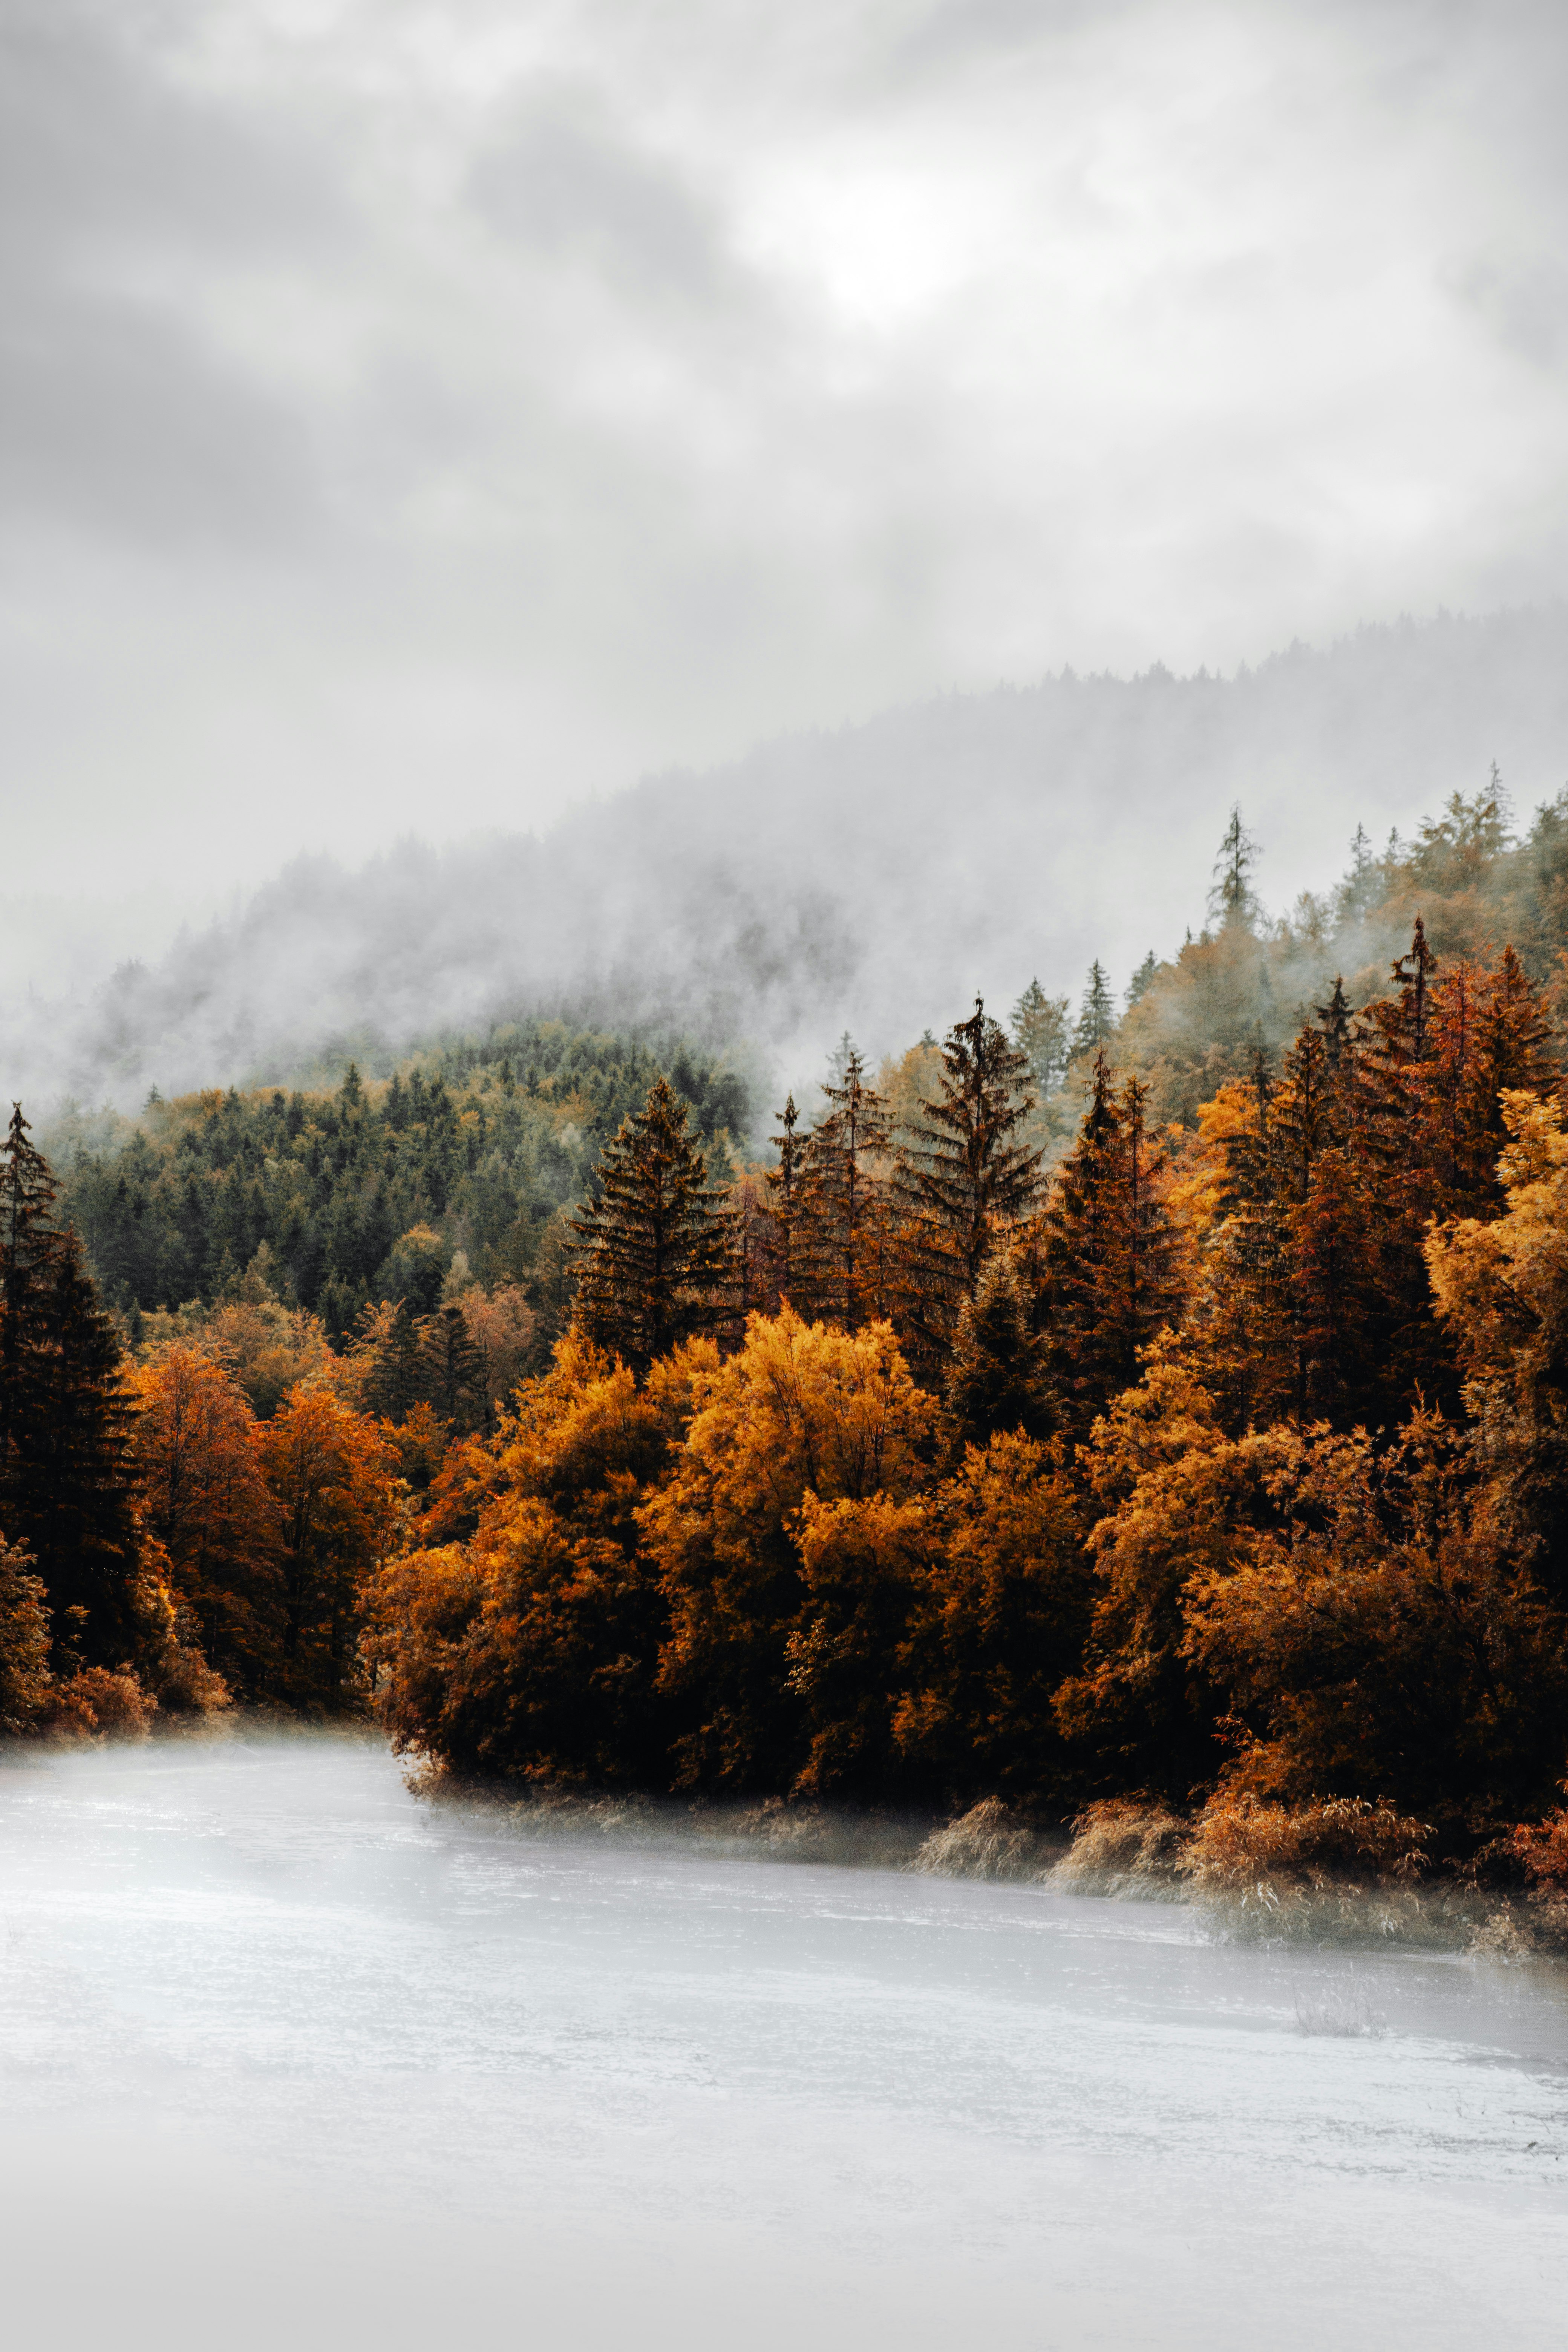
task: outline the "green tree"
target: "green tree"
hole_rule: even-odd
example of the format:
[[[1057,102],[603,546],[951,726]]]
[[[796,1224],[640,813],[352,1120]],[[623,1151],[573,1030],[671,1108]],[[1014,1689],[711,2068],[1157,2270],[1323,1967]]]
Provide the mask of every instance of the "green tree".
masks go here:
[[[1055,1093],[1064,1081],[1070,1052],[1068,998],[1047,998],[1036,976],[1014,1006],[1011,1020],[1012,1039],[1026,1062],[1031,1077],[1042,1098]]]
[[[450,1428],[466,1433],[485,1426],[490,1420],[488,1370],[484,1349],[473,1339],[460,1305],[449,1304],[420,1321],[417,1343],[423,1397]]]
[[[1018,1142],[1016,1132],[1035,1105],[1024,1088],[1028,1065],[977,997],[971,1018],[954,1024],[942,1043],[938,1095],[921,1103],[923,1115],[904,1154],[900,1185],[911,1213],[910,1245],[914,1286],[914,1323],[928,1345],[945,1352],[964,1301],[973,1298],[989,1254],[1026,1220],[1038,1197],[1041,1152]]]
[[[599,1344],[613,1349],[639,1374],[679,1340],[716,1318],[729,1274],[723,1221],[703,1156],[688,1132],[688,1108],[662,1076],[651,1086],[643,1112],[626,1120],[598,1162],[596,1195],[571,1221],[578,1263],[575,1307],[584,1328]]]
[[[1214,883],[1210,897],[1210,914],[1225,927],[1236,924],[1250,928],[1258,913],[1258,904],[1251,883],[1258,855],[1257,842],[1242,824],[1238,803],[1233,807],[1214,867]]]
[[[807,1228],[803,1216],[807,1141],[798,1131],[798,1112],[791,1091],[783,1110],[777,1114],[781,1129],[772,1141],[780,1157],[778,1166],[767,1173],[772,1234],[773,1286],[779,1300],[793,1299],[798,1292],[809,1298],[811,1283]]]
[[[142,1635],[140,1564],[129,1448],[131,1409],[124,1390],[121,1349],[113,1326],[100,1307],[76,1234],[55,1222],[56,1184],[47,1161],[28,1141],[28,1125],[16,1104],[0,1158],[0,1533],[28,1549],[48,1596],[56,1664],[118,1665],[133,1660]]]
[[[804,1159],[803,1216],[797,1228],[795,1286],[812,1308],[850,1333],[886,1312],[891,1275],[891,1222],[884,1187],[877,1172],[889,1150],[889,1120],[885,1099],[867,1079],[861,1056],[846,1035],[841,1047],[842,1073],[825,1083],[823,1090],[831,1108],[811,1132]]]
[[[1146,1129],[1146,1090],[1135,1077],[1119,1093],[1103,1051],[1096,1057],[1089,1099],[1075,1146],[1062,1164],[1055,1189],[1029,1242],[1037,1318],[1046,1338],[1046,1377],[1058,1425],[1082,1437],[1116,1395],[1138,1380],[1141,1355],[1165,1325],[1178,1319],[1184,1303],[1175,1230],[1163,1198],[1168,1154]]]
[[[1118,1024],[1109,977],[1098,958],[1091,963],[1070,1046],[1072,1059],[1099,1051],[1113,1037]]]
[[[955,1455],[966,1445],[984,1446],[994,1433],[1022,1430],[1031,1436],[1044,1435],[1051,1423],[1046,1391],[1046,1347],[1041,1336],[1032,1328],[1028,1302],[1011,1255],[998,1250],[984,1265],[973,1297],[964,1300],[953,1335],[945,1380],[948,1430]]]

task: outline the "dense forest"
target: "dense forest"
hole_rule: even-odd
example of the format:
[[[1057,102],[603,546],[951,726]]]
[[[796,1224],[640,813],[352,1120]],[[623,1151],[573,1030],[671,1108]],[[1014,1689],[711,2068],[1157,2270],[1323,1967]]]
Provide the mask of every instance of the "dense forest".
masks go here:
[[[129,1137],[55,1139],[58,1180],[16,1114],[0,1169],[1,1711],[13,1726],[79,1726],[240,1698],[317,1710],[373,1705],[397,1741],[458,1770],[521,1781],[934,1807],[995,1800],[1036,1818],[1135,1805],[1176,1807],[1217,1850],[1408,1871],[1432,1864],[1558,1887],[1568,1875],[1567,1554],[1568,1147],[1558,1005],[1568,953],[1568,798],[1516,839],[1495,786],[1374,856],[1360,840],[1339,893],[1267,920],[1238,813],[1222,842],[1206,927],[1116,994],[1097,964],[1076,1007],[1031,983],[1002,1024],[983,1005],[871,1071],[846,1036],[813,1107],[784,1103],[765,1157],[749,1150],[745,1090],[724,1067],[554,1027],[420,1057],[383,1083],[154,1104]]]

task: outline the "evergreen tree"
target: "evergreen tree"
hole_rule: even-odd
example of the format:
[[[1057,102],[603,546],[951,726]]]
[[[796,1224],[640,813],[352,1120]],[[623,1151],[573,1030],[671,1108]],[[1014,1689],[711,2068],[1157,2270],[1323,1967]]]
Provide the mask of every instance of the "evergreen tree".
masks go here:
[[[994,1433],[1021,1430],[1034,1438],[1047,1434],[1050,1418],[1045,1394],[1045,1344],[1031,1326],[1028,1304],[1009,1254],[997,1250],[984,1267],[973,1297],[964,1299],[954,1332],[945,1379],[948,1425],[953,1455],[961,1457],[964,1444],[985,1445]]]
[[[1026,1059],[1032,1080],[1043,1098],[1056,1092],[1064,1080],[1070,1054],[1068,998],[1047,998],[1036,976],[1013,1008],[1011,1029],[1014,1043]]]
[[[404,1297],[363,1308],[356,1321],[354,1354],[366,1365],[363,1394],[367,1410],[398,1426],[425,1394],[426,1369],[421,1353],[419,1328]]]
[[[1236,924],[1250,927],[1258,911],[1251,878],[1258,854],[1256,840],[1242,824],[1238,803],[1232,809],[1214,869],[1214,884],[1210,896],[1210,912],[1224,928]]]
[[[1159,973],[1160,962],[1152,948],[1131,975],[1124,998],[1125,1007],[1129,1010],[1140,1003]]]
[[[945,1347],[964,1300],[973,1297],[991,1251],[1027,1218],[1038,1195],[1041,1152],[1019,1143],[1016,1132],[1035,1106],[1024,1089],[1027,1064],[977,997],[973,1015],[952,1028],[942,1045],[938,1097],[921,1102],[923,1115],[903,1156],[900,1188],[912,1214],[910,1238],[917,1328],[929,1344]]]
[[[1163,1202],[1162,1183],[1168,1155],[1146,1132],[1146,1088],[1131,1078],[1119,1096],[1103,1051],[1096,1057],[1089,1099],[1075,1146],[1062,1165],[1051,1197],[1030,1241],[1037,1320],[1046,1339],[1046,1380],[1057,1423],[1070,1434],[1082,1437],[1116,1395],[1138,1380],[1141,1356],[1163,1326],[1179,1318],[1183,1301],[1175,1232]]]
[[[123,1387],[121,1349],[114,1328],[100,1307],[75,1233],[54,1223],[57,1189],[47,1163],[27,1139],[28,1125],[16,1104],[0,1158],[0,1535],[28,1550],[49,1599],[55,1658],[60,1664],[122,1664],[133,1660],[142,1636],[139,1556],[129,1449],[130,1407]]]
[[[688,1108],[662,1076],[651,1086],[643,1112],[626,1119],[603,1153],[597,1171],[597,1195],[570,1220],[578,1263],[575,1307],[585,1331],[600,1344],[616,1350],[639,1374],[681,1339],[716,1319],[729,1273],[722,1220],[702,1154],[688,1133]]]
[[[454,1431],[470,1431],[487,1425],[490,1420],[488,1370],[485,1351],[471,1337],[461,1307],[450,1303],[421,1320],[416,1336],[422,1397]]]
[[[1352,1011],[1343,990],[1342,976],[1337,975],[1329,1004],[1316,1008],[1324,1038],[1329,1066],[1331,1072],[1338,1073],[1345,1062],[1352,1042]]]
[[[804,1218],[807,1140],[798,1133],[798,1112],[791,1091],[779,1115],[780,1131],[772,1140],[779,1154],[779,1166],[768,1173],[773,1265],[773,1289],[781,1301],[809,1296],[811,1286],[807,1227]]]
[[[879,1171],[889,1147],[887,1103],[866,1078],[861,1056],[845,1034],[842,1071],[823,1085],[831,1109],[809,1135],[802,1165],[799,1221],[796,1228],[795,1285],[810,1309],[852,1333],[889,1311],[892,1277],[892,1233],[889,1207]]]
[[[1113,1001],[1108,976],[1098,958],[1090,965],[1078,1021],[1072,1034],[1070,1052],[1074,1059],[1100,1051],[1113,1036],[1117,1024]]]

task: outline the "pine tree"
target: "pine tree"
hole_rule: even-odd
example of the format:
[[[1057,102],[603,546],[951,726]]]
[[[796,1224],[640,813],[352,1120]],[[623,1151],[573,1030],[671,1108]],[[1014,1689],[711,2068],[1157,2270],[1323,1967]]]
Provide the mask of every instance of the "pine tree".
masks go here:
[[[467,1433],[489,1423],[488,1367],[484,1350],[471,1337],[461,1307],[450,1303],[422,1319],[417,1328],[417,1354],[422,1397],[451,1429]]]
[[[845,1033],[842,1069],[822,1087],[832,1108],[809,1135],[804,1157],[796,1241],[795,1289],[807,1295],[813,1307],[850,1333],[888,1312],[892,1285],[892,1233],[889,1205],[878,1171],[889,1150],[889,1132],[886,1102],[867,1080],[860,1055]]]
[[[1046,1379],[1057,1423],[1070,1434],[1082,1437],[1113,1398],[1139,1378],[1141,1355],[1165,1324],[1178,1320],[1183,1303],[1175,1233],[1162,1197],[1167,1154],[1146,1132],[1147,1089],[1131,1078],[1119,1096],[1103,1051],[1096,1058],[1089,1102],[1077,1141],[1058,1171],[1057,1185],[1028,1244],[1037,1320],[1046,1340]]]
[[[626,1119],[603,1151],[596,1172],[597,1194],[570,1221],[577,1263],[576,1309],[584,1328],[599,1344],[614,1349],[639,1374],[688,1334],[712,1322],[720,1312],[729,1271],[717,1192],[709,1186],[706,1161],[688,1132],[688,1108],[662,1076],[651,1087],[643,1112]]]
[[[1028,1065],[977,997],[972,1017],[952,1026],[942,1045],[939,1096],[921,1102],[923,1115],[903,1156],[899,1187],[912,1217],[910,1237],[917,1327],[929,1344],[946,1345],[964,1300],[973,1298],[991,1251],[1027,1218],[1038,1196],[1041,1153],[1016,1141],[1016,1131],[1034,1106],[1024,1087]]]
[[[1256,841],[1242,824],[1237,803],[1232,809],[1214,869],[1214,884],[1210,896],[1210,912],[1224,928],[1235,924],[1250,927],[1258,910],[1251,878],[1258,854]]]
[[[1097,957],[1089,968],[1078,1021],[1073,1032],[1070,1049],[1073,1059],[1100,1051],[1112,1037],[1117,1024],[1113,1001],[1108,976]]]
[[[1045,1393],[1045,1343],[1031,1326],[1028,1304],[1009,1254],[998,1250],[984,1265],[973,1297],[964,1299],[953,1335],[945,1381],[948,1425],[954,1455],[961,1455],[965,1444],[985,1445],[994,1433],[1020,1430],[1036,1438],[1048,1433],[1050,1417]]]
[[[1142,1001],[1160,971],[1159,960],[1152,948],[1132,974],[1124,996],[1124,1005],[1129,1011]]]
[[[364,1307],[355,1321],[353,1354],[364,1367],[363,1393],[365,1407],[375,1415],[399,1426],[426,1391],[426,1369],[421,1353],[419,1328],[405,1299],[401,1297]]]
[[[768,1173],[772,1233],[773,1288],[779,1300],[809,1297],[811,1284],[807,1231],[803,1218],[807,1139],[798,1133],[798,1112],[791,1091],[779,1118],[781,1130],[772,1140],[779,1154],[779,1166]]]
[[[1423,919],[1418,913],[1415,919],[1411,950],[1394,962],[1391,972],[1401,992],[1400,1002],[1406,1054],[1411,1059],[1420,1060],[1426,1051],[1426,1020],[1430,979],[1437,961],[1427,945]]]
[[[113,1326],[100,1307],[75,1233],[54,1223],[57,1187],[47,1161],[27,1140],[28,1125],[16,1104],[0,1158],[0,1534],[28,1550],[47,1594],[57,1664],[119,1665],[133,1662],[142,1636],[139,1552],[129,1446],[131,1409],[123,1385],[121,1349]]]
[[[1324,1038],[1330,1069],[1336,1073],[1342,1067],[1352,1045],[1351,1009],[1343,990],[1342,976],[1337,975],[1329,1004],[1316,1008]]]
[[[1014,1042],[1027,1063],[1031,1077],[1042,1098],[1055,1093],[1063,1082],[1070,1055],[1068,998],[1047,998],[1036,976],[1013,1008],[1011,1030]]]

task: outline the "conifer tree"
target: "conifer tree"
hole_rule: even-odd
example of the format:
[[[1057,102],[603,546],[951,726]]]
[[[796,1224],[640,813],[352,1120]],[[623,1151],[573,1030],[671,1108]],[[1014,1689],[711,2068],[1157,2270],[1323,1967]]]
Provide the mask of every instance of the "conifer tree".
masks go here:
[[[889,1202],[878,1171],[889,1150],[889,1132],[886,1102],[866,1078],[861,1055],[845,1034],[840,1074],[823,1085],[831,1109],[812,1131],[805,1149],[796,1249],[795,1285],[828,1319],[852,1333],[888,1312],[892,1279],[892,1234]]]
[[[1146,1130],[1146,1088],[1131,1078],[1119,1096],[1103,1051],[1096,1058],[1089,1102],[1075,1146],[1062,1164],[1055,1189],[1029,1242],[1037,1295],[1036,1315],[1046,1339],[1046,1378],[1055,1419],[1068,1434],[1083,1436],[1116,1394],[1138,1380],[1141,1355],[1163,1326],[1179,1318],[1183,1301],[1175,1232],[1164,1205],[1162,1184],[1168,1156]]]
[[[1072,1058],[1100,1051],[1111,1038],[1116,1027],[1116,1014],[1108,975],[1097,957],[1090,966],[1071,1043]]]
[[[662,1076],[654,1082],[642,1112],[626,1119],[605,1150],[597,1167],[597,1197],[584,1205],[571,1221],[577,1262],[576,1312],[589,1336],[616,1351],[639,1374],[683,1338],[716,1319],[729,1273],[723,1223],[704,1158],[688,1132],[688,1108]]]
[[[923,1115],[901,1160],[900,1190],[911,1214],[910,1243],[917,1327],[929,1343],[945,1346],[964,1300],[973,1297],[985,1262],[994,1247],[1027,1219],[1038,1195],[1041,1152],[1016,1140],[1016,1131],[1034,1106],[1024,1087],[1028,1066],[977,996],[971,1018],[952,1026],[942,1045],[938,1096],[921,1102]]]
[[[472,1338],[461,1307],[452,1302],[421,1320],[417,1332],[417,1352],[423,1398],[453,1430],[470,1431],[489,1422],[489,1371],[484,1349]]]
[[[964,1444],[985,1445],[995,1433],[1021,1430],[1034,1438],[1047,1434],[1051,1420],[1045,1392],[1045,1343],[1031,1325],[1028,1304],[1010,1255],[997,1250],[984,1267],[973,1297],[964,1299],[953,1336],[945,1381],[948,1427],[954,1456],[961,1456]]]
[[[399,1425],[426,1392],[426,1369],[421,1353],[419,1328],[404,1297],[363,1307],[355,1326],[355,1354],[366,1367],[363,1396],[367,1409],[379,1417]]]
[[[772,1140],[779,1154],[779,1165],[768,1173],[773,1265],[773,1287],[780,1301],[808,1297],[811,1285],[807,1229],[804,1220],[807,1140],[798,1133],[798,1112],[791,1091],[783,1110],[777,1114],[781,1129]]]
[[[1070,1055],[1068,998],[1047,998],[1037,976],[1033,979],[1014,1007],[1011,1021],[1012,1039],[1028,1065],[1029,1074],[1042,1098],[1054,1093],[1063,1082]]]
[[[133,1660],[141,1636],[138,1544],[129,1452],[130,1406],[123,1388],[121,1350],[113,1327],[100,1307],[76,1234],[53,1220],[57,1188],[47,1163],[28,1140],[28,1125],[16,1104],[0,1158],[0,1534],[28,1550],[47,1594],[57,1664],[119,1665]]]
[[[1214,867],[1214,884],[1210,897],[1210,911],[1225,928],[1233,924],[1250,925],[1258,908],[1250,880],[1258,854],[1256,841],[1242,824],[1238,804],[1234,804]]]
[[[1343,1066],[1352,1044],[1351,1009],[1343,989],[1342,976],[1337,975],[1329,1004],[1316,1008],[1324,1038],[1329,1066],[1331,1072],[1337,1073]]]
[[[1160,970],[1160,961],[1152,948],[1131,975],[1123,1000],[1128,1011],[1140,1003],[1157,976]]]

